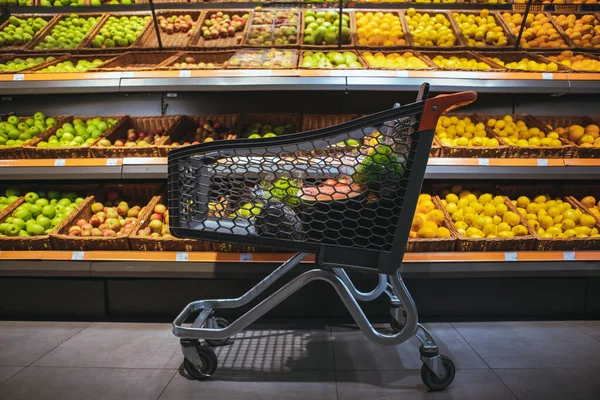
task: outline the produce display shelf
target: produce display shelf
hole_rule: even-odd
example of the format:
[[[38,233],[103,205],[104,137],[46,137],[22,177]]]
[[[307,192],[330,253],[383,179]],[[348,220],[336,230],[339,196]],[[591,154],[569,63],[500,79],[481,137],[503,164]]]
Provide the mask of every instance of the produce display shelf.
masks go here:
[[[443,158],[429,158],[425,179],[441,179],[445,180],[462,179],[504,179],[508,177],[515,179],[536,179],[555,180],[597,178],[600,173],[600,159],[513,159]],[[167,158],[132,158],[92,159],[40,159],[0,160],[0,180],[34,180],[47,178],[60,179],[88,179],[92,180],[113,179],[167,179]]]

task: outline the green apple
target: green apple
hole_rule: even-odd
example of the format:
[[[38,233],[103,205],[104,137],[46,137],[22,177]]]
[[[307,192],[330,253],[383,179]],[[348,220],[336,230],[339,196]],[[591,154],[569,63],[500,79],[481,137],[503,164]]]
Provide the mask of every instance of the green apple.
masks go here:
[[[47,229],[51,227],[51,219],[42,215],[41,215],[36,218],[36,222],[40,225],[44,227],[44,229]]]
[[[49,201],[45,198],[38,198],[40,199],[36,200],[35,204],[38,205],[43,208],[44,207],[48,205],[49,205]]]
[[[29,206],[29,210],[33,218],[35,218],[39,215],[40,215],[42,211],[42,207],[38,205],[34,204],[30,204]]]
[[[29,193],[25,194],[24,198],[27,203],[34,204],[39,198],[39,196],[34,192],[27,192]]]
[[[42,215],[46,217],[51,219],[55,217],[56,213],[55,207],[52,205],[47,205],[43,207],[42,208]]]
[[[6,234],[6,230],[10,224],[6,223],[0,223],[0,234]]]
[[[26,225],[26,224],[22,218],[20,218],[14,217],[11,224],[19,228],[19,230],[23,229]]]
[[[21,194],[20,193],[19,189],[14,188],[10,188],[5,191],[5,196],[10,198],[11,197],[17,197]]]
[[[32,224],[27,227],[27,233],[30,235],[34,236],[41,235],[43,234],[45,229],[42,225],[35,223],[36,224]]]
[[[8,227],[5,228],[5,234],[8,236],[18,236],[20,231],[20,228],[17,226],[12,224],[8,224]]]
[[[17,219],[21,219],[22,221],[27,220],[32,218],[31,212],[28,210],[24,208],[22,208],[15,210],[13,213],[13,217]]]
[[[58,205],[65,207],[69,206],[71,204],[71,200],[67,198],[63,198],[58,201]]]

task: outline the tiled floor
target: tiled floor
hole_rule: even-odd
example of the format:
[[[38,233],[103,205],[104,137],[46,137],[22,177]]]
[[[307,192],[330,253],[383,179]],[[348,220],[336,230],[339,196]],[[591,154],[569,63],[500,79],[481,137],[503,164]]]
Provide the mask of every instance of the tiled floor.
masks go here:
[[[201,382],[188,379],[181,367],[182,357],[178,342],[171,334],[169,324],[31,322],[0,322],[0,399],[21,400],[170,399],[208,399],[231,400],[239,399],[282,400],[290,399],[331,400],[420,399],[501,400],[506,399],[537,400],[600,400],[600,321],[456,323],[440,323],[426,324],[437,340],[442,353],[453,357],[458,368],[454,383],[444,392],[428,392],[420,378],[419,342],[415,339],[395,347],[385,347],[367,341],[359,330],[351,326],[303,320],[294,325],[260,325],[237,336],[232,344],[217,349],[219,368],[213,380]]]

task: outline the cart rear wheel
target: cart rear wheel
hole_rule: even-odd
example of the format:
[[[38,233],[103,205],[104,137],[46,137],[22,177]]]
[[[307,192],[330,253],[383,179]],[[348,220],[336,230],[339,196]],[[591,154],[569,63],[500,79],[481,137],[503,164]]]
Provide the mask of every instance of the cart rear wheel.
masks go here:
[[[205,342],[211,346],[215,347],[224,345],[228,342],[230,338],[226,338],[226,339],[217,340],[205,339]],[[213,318],[216,323],[218,328],[222,329],[227,327],[228,325],[229,327],[229,322],[225,318],[219,317],[215,317]]]
[[[184,368],[188,374],[188,375],[197,380],[208,380],[215,372],[218,365],[218,360],[216,355],[210,347],[197,346],[196,348],[200,359],[201,363],[197,364],[185,358],[184,361]]]
[[[435,391],[439,391],[444,389],[450,385],[454,379],[455,375],[455,366],[453,360],[446,356],[441,355],[442,362],[445,372],[444,377],[438,378],[434,372],[426,365],[424,363],[421,369],[421,377],[423,382],[430,390]]]

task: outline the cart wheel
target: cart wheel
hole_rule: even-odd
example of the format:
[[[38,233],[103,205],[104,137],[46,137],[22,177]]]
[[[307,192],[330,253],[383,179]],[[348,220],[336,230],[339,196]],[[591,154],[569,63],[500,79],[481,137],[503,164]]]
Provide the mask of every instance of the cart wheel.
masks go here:
[[[443,366],[445,370],[445,376],[442,378],[438,378],[436,375],[427,365],[423,364],[421,370],[421,377],[424,384],[432,391],[439,391],[444,389],[450,385],[454,379],[455,375],[455,366],[453,360],[446,356],[441,355]]]
[[[217,340],[213,340],[205,339],[205,342],[211,346],[215,347],[224,345],[228,342],[230,338],[225,338],[227,339]],[[229,326],[229,322],[224,318],[220,317],[214,317],[214,319],[219,329],[225,328]]]
[[[203,346],[196,346],[201,362],[200,366],[184,357],[184,368],[188,375],[197,380],[208,380],[215,372],[218,365],[218,359],[212,348]]]

